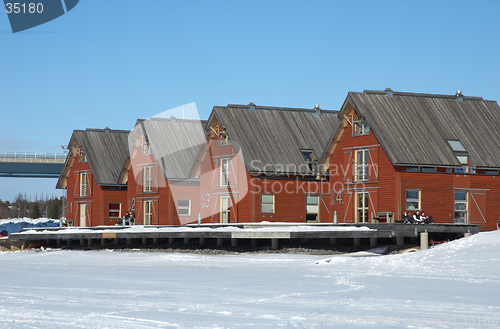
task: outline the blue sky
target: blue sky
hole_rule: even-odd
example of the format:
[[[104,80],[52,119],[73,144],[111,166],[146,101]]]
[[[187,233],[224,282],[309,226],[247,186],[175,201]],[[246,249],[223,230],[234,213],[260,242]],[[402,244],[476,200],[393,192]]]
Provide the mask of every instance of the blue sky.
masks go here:
[[[316,103],[324,109],[339,109],[349,91],[391,88],[398,91],[451,94],[460,88],[465,95],[500,101],[500,19],[500,1],[183,1],[156,0],[142,1],[115,0],[82,0],[73,10],[55,20],[26,31],[12,34],[7,14],[0,14],[0,151],[61,152],[60,146],[67,143],[74,129],[101,128],[132,129],[137,118],[146,118],[180,105],[195,102],[201,117],[206,119],[214,105],[247,104],[313,108]],[[0,178],[0,199],[11,200],[20,192],[33,195],[42,192],[59,196],[61,192],[54,189],[56,179],[26,181],[20,179]]]

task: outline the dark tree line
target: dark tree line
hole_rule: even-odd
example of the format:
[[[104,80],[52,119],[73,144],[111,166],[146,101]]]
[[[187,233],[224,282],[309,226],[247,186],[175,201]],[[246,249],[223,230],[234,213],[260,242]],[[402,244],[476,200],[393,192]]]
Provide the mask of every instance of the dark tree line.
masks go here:
[[[58,198],[53,196],[50,198],[42,196],[39,200],[37,196],[33,202],[30,197],[29,201],[26,196],[20,193],[16,198],[14,202],[4,201],[0,200],[0,219],[15,218],[23,218],[25,217],[34,219],[44,217],[58,219],[62,217],[63,204],[65,203],[65,197]]]

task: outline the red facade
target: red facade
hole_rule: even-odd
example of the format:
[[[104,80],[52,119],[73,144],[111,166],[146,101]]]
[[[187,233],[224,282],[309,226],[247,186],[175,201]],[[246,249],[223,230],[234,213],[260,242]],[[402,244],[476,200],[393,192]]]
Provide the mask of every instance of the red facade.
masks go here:
[[[418,209],[425,211],[437,223],[454,223],[456,215],[462,215],[467,223],[480,225],[480,229],[495,229],[500,216],[500,183],[498,175],[490,174],[485,170],[478,169],[471,173],[458,173],[449,168],[442,167],[426,168],[415,166],[394,166],[377,139],[373,130],[366,134],[355,135],[352,123],[357,114],[353,109],[350,115],[343,119],[344,128],[339,129],[332,154],[329,158],[329,177],[332,197],[330,211],[337,212],[338,223],[348,223],[369,221],[380,212],[393,212],[396,220],[400,219],[404,212],[408,211],[412,214]]]

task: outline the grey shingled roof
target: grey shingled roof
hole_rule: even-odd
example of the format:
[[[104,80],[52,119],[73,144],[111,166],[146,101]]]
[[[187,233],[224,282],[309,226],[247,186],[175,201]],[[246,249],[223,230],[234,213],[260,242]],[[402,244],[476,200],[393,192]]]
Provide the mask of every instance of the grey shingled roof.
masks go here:
[[[338,111],[329,111],[321,110],[319,115],[315,110],[256,106],[255,110],[251,110],[249,105],[229,105],[225,107],[214,107],[211,118],[214,114],[222,127],[226,127],[229,136],[241,149],[247,171],[252,172],[270,172],[278,172],[312,174],[300,150],[305,149],[312,149],[317,157],[321,155],[328,143],[339,122],[337,117]]]
[[[123,165],[129,155],[128,146],[128,130],[94,129],[88,129],[84,130],[74,130],[67,148],[70,148],[78,146],[82,148],[86,155],[91,170],[95,180],[98,185],[119,185],[118,180],[121,173]],[[63,171],[57,184],[57,188],[65,188],[65,171],[69,170],[73,159],[79,160],[73,152],[69,152]]]
[[[206,121],[194,120],[156,118],[152,118],[147,120],[139,120],[129,138],[129,143],[133,143],[133,140],[138,132],[148,139],[154,154],[164,175],[165,179],[185,179],[189,178],[189,174],[202,147],[206,143],[205,134],[205,129]]]
[[[393,97],[388,97],[385,91],[367,91],[361,92],[349,92],[342,111],[349,102],[358,113],[364,115],[370,127],[394,165],[403,164],[429,166],[459,166],[460,164],[446,140],[460,140],[468,152],[471,166],[481,168],[500,168],[500,109],[497,102],[485,100],[479,97],[466,97],[460,102],[455,94],[454,96],[393,92]]]

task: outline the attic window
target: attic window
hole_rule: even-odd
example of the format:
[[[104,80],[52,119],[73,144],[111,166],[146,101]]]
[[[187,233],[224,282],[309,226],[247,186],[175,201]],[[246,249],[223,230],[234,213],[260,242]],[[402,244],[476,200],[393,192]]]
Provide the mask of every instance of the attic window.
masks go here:
[[[219,146],[230,145],[230,139],[226,130],[225,129],[219,133]]]
[[[368,135],[370,130],[367,122],[364,116],[360,115],[354,120],[353,125],[353,136],[366,135]]]
[[[143,146],[142,151],[143,155],[147,155],[152,153],[152,151],[150,143],[147,140],[143,142]]]
[[[308,165],[310,170],[313,171],[316,169],[316,164],[317,166],[318,159],[313,150],[311,149],[301,149],[300,151],[304,159]]]
[[[80,151],[79,163],[80,162],[87,162],[86,154],[82,151]]]

